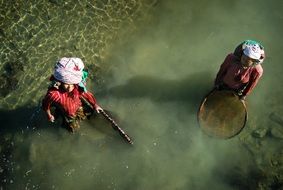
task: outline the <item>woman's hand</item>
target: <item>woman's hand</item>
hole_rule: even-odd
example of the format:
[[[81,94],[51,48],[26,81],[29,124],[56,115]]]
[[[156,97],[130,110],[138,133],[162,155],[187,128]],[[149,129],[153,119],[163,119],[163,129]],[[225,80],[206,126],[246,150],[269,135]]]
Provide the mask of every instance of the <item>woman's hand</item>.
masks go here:
[[[50,122],[54,122],[55,121],[55,117],[52,115],[50,110],[47,110],[46,112],[48,119]]]
[[[100,107],[100,106],[96,104],[95,107],[96,112],[99,113],[101,113],[99,112],[104,110]]]
[[[48,115],[48,120],[53,123],[55,121],[55,117],[52,115]]]

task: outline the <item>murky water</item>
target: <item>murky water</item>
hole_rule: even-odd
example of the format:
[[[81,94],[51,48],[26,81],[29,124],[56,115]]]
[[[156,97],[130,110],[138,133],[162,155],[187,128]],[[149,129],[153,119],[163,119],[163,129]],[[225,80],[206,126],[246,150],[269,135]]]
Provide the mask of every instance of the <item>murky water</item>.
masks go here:
[[[82,1],[78,3],[71,1],[50,0],[44,3],[36,1],[1,2],[0,32],[1,56],[1,95],[0,106],[1,122],[0,171],[1,189],[138,189],[215,189],[219,190],[240,189],[281,189],[283,181],[282,152],[283,127],[280,118],[283,118],[282,66],[279,59],[282,48],[283,1],[275,0],[268,2],[263,0],[233,1],[216,0],[211,2],[190,0],[162,1]],[[244,130],[237,136],[229,140],[220,140],[207,137],[199,130],[196,118],[197,109],[203,96],[210,90],[219,67],[226,55],[234,50],[235,46],[246,39],[255,39],[262,42],[266,50],[267,57],[264,65],[264,76],[256,88],[248,98],[249,121]],[[58,124],[48,124],[41,112],[37,113],[37,104],[46,91],[48,80],[56,60],[63,56],[80,56],[91,71],[89,90],[95,92],[100,105],[111,112],[119,124],[134,140],[133,146],[127,144],[101,116],[83,122],[79,134],[71,135],[62,129],[58,128]]]

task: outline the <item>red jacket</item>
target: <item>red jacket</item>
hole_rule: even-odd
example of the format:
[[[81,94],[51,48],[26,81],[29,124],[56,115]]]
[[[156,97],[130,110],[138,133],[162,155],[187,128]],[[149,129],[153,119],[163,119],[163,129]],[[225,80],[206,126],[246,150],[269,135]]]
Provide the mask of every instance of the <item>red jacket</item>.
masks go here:
[[[239,90],[243,88],[246,86],[242,94],[244,95],[248,95],[256,85],[263,73],[263,69],[261,65],[259,64],[255,66],[251,67],[249,67],[246,69],[243,68],[238,57],[231,53],[232,54],[228,54],[220,68],[220,69],[215,80],[215,85],[219,85],[219,84],[223,83],[233,90]]]
[[[52,106],[59,106],[64,112],[67,116],[75,116],[75,114],[78,108],[82,106],[82,104],[80,98],[81,96],[87,100],[93,107],[95,107],[96,101],[96,100],[92,93],[88,92],[84,92],[80,90],[76,85],[74,89],[71,93],[69,93],[64,91],[60,89],[59,90],[54,88],[49,89],[42,103],[42,107],[44,111],[48,110]]]

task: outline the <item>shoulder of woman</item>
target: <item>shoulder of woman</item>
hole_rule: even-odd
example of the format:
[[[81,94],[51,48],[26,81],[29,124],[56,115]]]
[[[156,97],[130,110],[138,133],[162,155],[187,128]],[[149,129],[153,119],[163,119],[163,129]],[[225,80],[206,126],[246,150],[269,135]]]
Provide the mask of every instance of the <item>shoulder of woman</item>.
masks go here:
[[[47,94],[51,96],[59,96],[60,94],[60,90],[59,90],[55,88],[52,88],[48,90]]]
[[[241,61],[232,53],[231,53],[227,55],[225,59],[225,61],[227,64],[231,63],[235,63]]]

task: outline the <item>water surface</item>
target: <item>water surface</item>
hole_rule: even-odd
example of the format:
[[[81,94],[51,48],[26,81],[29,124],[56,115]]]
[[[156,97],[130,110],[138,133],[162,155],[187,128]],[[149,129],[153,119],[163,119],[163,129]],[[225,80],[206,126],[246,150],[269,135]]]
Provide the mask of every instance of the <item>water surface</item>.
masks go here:
[[[1,111],[1,166],[0,171],[1,189],[138,189],[219,189],[282,189],[282,136],[283,126],[271,115],[282,118],[282,66],[279,60],[280,51],[283,47],[282,38],[283,2],[279,0],[268,2],[263,0],[233,1],[216,0],[211,2],[189,0],[165,1],[83,1],[79,3],[59,1],[44,2],[1,2],[1,48]],[[196,119],[197,109],[204,95],[211,89],[215,75],[226,55],[245,39],[254,39],[262,42],[266,50],[267,57],[264,64],[264,76],[247,100],[249,115],[247,126],[238,136],[228,140],[215,139],[208,137],[200,131]],[[58,127],[59,123],[49,125],[41,111],[32,118],[32,113],[37,113],[37,105],[46,91],[48,80],[56,60],[63,56],[76,56],[81,57],[91,72],[88,84],[89,91],[94,92],[101,106],[110,111],[119,124],[134,140],[134,145],[130,146],[99,116],[83,123],[79,134],[72,135]]]

